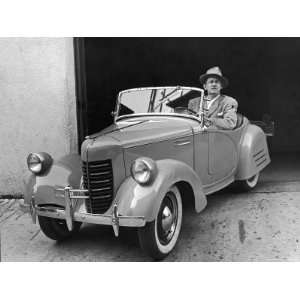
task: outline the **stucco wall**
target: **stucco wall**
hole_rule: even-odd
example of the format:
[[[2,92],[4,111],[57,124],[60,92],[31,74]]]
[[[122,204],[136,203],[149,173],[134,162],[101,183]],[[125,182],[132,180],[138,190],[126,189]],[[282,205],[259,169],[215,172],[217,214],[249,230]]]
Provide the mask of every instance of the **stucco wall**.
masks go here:
[[[21,194],[23,190],[24,173],[27,171],[26,158],[29,152],[45,151],[51,154],[54,159],[65,154],[77,151],[77,134],[75,88],[74,59],[73,42],[72,38],[0,38],[0,147],[1,151],[0,160],[0,196]]]

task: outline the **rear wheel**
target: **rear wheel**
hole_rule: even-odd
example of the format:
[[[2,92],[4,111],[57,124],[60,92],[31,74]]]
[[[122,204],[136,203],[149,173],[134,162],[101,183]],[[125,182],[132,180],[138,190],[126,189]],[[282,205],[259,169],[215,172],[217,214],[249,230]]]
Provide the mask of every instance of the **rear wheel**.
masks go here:
[[[172,186],[168,191],[163,199],[158,213],[154,221],[147,223],[145,227],[139,229],[138,234],[141,247],[147,254],[153,258],[158,260],[162,259],[168,255],[174,248],[178,239],[181,227],[182,221],[182,201],[180,193],[176,186]]]
[[[59,241],[65,240],[73,235],[78,232],[82,223],[78,222],[74,222],[74,226],[72,231],[70,231],[67,227],[66,221],[64,220],[46,217],[44,216],[38,216],[40,227],[43,232],[48,238]]]
[[[247,191],[251,190],[256,187],[256,186],[258,182],[259,176],[259,172],[257,173],[248,179],[242,181],[241,180],[239,184],[241,189],[245,191]]]

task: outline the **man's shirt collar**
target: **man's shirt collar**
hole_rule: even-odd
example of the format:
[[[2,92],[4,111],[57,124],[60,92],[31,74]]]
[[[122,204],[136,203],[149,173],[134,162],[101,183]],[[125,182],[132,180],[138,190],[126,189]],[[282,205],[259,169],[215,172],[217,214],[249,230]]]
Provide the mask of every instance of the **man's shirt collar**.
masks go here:
[[[206,102],[206,106],[208,110],[214,102],[221,96],[219,95],[217,95],[217,96],[210,100],[206,97],[204,99]]]

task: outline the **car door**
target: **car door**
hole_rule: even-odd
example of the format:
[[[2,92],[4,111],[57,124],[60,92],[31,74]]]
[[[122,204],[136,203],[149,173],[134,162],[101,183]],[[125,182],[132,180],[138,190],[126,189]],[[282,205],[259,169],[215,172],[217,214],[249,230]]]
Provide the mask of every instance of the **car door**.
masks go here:
[[[238,153],[235,138],[231,137],[233,131],[217,130],[204,130],[199,127],[194,129],[194,162],[195,170],[199,176],[205,189],[206,193],[212,192],[226,185],[227,180],[230,181],[236,168],[238,159]]]
[[[231,176],[236,168],[238,160],[238,155],[237,146],[234,138],[231,136],[233,132],[232,130],[207,130],[208,138],[208,172],[210,179],[210,183],[217,183],[222,182]]]

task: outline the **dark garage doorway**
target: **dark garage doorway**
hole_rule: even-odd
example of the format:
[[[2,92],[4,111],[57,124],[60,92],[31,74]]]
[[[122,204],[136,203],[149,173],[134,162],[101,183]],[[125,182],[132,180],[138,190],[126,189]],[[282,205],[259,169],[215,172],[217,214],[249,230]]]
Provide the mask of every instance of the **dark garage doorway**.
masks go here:
[[[300,38],[74,38],[75,52],[77,89],[78,128],[80,144],[85,135],[96,132],[104,128],[112,122],[111,112],[114,108],[117,93],[123,89],[146,86],[173,85],[199,86],[198,78],[208,67],[219,65],[231,83],[224,93],[235,97],[239,103],[239,111],[251,120],[261,120],[264,114],[270,115],[275,124],[275,136],[268,139],[272,153],[287,152],[300,152],[300,93],[298,89],[300,74]]]

